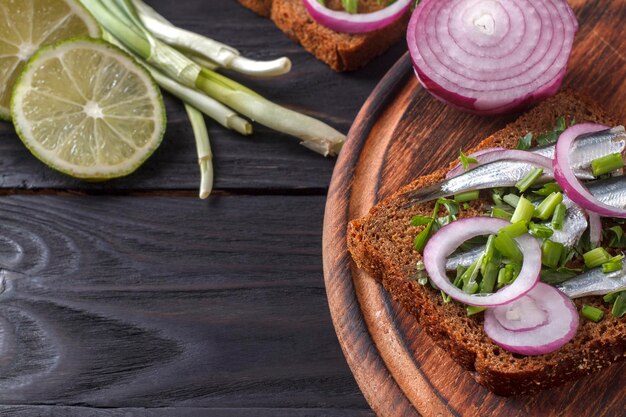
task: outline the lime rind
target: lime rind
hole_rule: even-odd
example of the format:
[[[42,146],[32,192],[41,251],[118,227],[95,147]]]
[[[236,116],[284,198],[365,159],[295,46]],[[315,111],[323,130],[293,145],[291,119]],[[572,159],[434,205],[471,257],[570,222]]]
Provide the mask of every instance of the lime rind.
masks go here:
[[[73,0],[57,0],[63,2],[66,4],[73,14],[79,17],[85,25],[87,29],[87,35],[94,38],[100,38],[102,35],[102,31],[100,26],[96,20],[91,14],[79,1]],[[11,121],[11,115],[10,108],[0,105],[0,120]],[[4,86],[4,88],[13,88],[15,82],[13,86]],[[4,10],[0,10],[0,12],[4,12]],[[39,47],[43,45],[38,45]]]
[[[27,62],[22,72],[16,81],[11,100],[11,111],[13,115],[13,122],[17,133],[24,144],[36,158],[51,168],[68,175],[85,180],[100,181],[122,177],[130,174],[135,171],[151,156],[161,143],[165,132],[166,124],[166,113],[162,95],[156,83],[147,70],[130,55],[121,49],[102,40],[81,36],[63,40],[39,49]],[[155,124],[154,134],[146,147],[135,153],[134,157],[116,165],[108,165],[105,170],[101,167],[93,168],[75,165],[59,159],[43,148],[41,144],[32,137],[32,130],[27,121],[22,117],[21,100],[30,88],[30,81],[34,72],[40,64],[55,56],[60,51],[64,50],[68,51],[79,46],[95,50],[105,51],[111,56],[115,55],[124,62],[125,68],[130,69],[143,80],[154,105],[155,116],[153,120]]]

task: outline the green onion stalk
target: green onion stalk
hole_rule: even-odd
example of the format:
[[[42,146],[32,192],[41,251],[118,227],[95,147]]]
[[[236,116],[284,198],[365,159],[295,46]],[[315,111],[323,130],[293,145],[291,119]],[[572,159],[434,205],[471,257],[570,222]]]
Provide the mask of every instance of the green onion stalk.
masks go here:
[[[142,16],[150,13],[145,7],[138,13],[134,0],[113,0],[105,2],[101,0],[80,0],[83,4],[94,16],[110,35],[106,39],[124,47],[135,55],[152,73],[157,82],[165,89],[224,126],[245,134],[251,134],[251,125],[237,113],[277,131],[299,138],[304,146],[325,156],[338,155],[346,136],[324,123],[313,118],[285,108],[270,101],[244,86],[208,68],[202,66],[186,55],[154,36],[142,21]],[[211,54],[206,53],[203,58],[220,65]]]
[[[198,158],[198,162],[200,166],[201,174],[200,199],[207,199],[211,193],[213,185],[213,170],[212,159],[213,157],[210,145],[208,133],[203,114],[188,104],[184,104],[196,138]]]
[[[156,37],[171,46],[194,55],[193,60],[202,62],[201,66],[213,66],[211,64],[245,74],[260,77],[271,77],[288,73],[292,67],[289,59],[285,57],[270,61],[256,61],[241,56],[240,52],[229,46],[198,34],[176,27],[152,8],[141,0],[131,0],[136,9],[139,17],[147,29]]]

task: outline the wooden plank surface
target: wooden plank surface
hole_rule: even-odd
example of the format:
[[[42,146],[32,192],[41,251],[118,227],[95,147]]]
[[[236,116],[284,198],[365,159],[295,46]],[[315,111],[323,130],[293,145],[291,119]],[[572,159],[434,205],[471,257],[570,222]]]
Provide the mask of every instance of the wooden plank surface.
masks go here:
[[[101,409],[84,407],[48,406],[0,406],[0,414],[4,417],[130,417],[229,417],[375,417],[371,411],[365,410],[329,409],[307,408],[205,408],[188,407],[140,408]]]
[[[626,398],[623,394],[626,362],[615,364],[602,371],[532,395],[508,398],[498,397],[476,382],[470,373],[453,361],[447,351],[445,334],[440,334],[436,345],[421,327],[413,313],[421,307],[405,301],[412,309],[406,309],[392,299],[379,283],[353,263],[347,248],[346,224],[351,220],[365,216],[376,203],[395,192],[402,185],[445,166],[458,156],[459,148],[470,149],[517,116],[479,117],[459,112],[435,100],[423,90],[414,76],[409,55],[395,65],[370,97],[354,123],[349,139],[340,156],[330,189],[324,227],[324,269],[331,314],[346,357],[367,400],[378,415],[403,417],[426,415],[468,417],[624,416]],[[575,42],[570,69],[563,86],[582,91],[601,104],[618,120],[625,122],[626,68],[622,51],[626,50],[626,38],[615,26],[626,18],[626,0],[587,2],[580,0],[571,2],[581,26]],[[387,282],[398,282],[398,277],[390,277]],[[622,356],[618,346],[616,357]],[[476,369],[482,365],[477,359]]]
[[[286,54],[293,62],[293,72],[276,79],[262,80],[238,76],[233,77],[276,102],[321,119],[346,133],[360,107],[378,81],[403,51],[401,44],[359,72],[350,74],[336,74],[289,39],[269,20],[258,16],[242,6],[235,0],[184,0],[178,1],[154,0],[149,3],[174,23],[187,29],[210,36],[236,47],[244,54],[257,59],[272,59]],[[129,190],[196,189],[199,183],[196,152],[190,125],[180,101],[166,96],[169,124],[163,145],[139,171],[127,178],[100,184],[91,184],[74,180],[45,167],[26,150],[8,123],[0,122],[0,188],[22,188],[87,189],[95,191],[110,192]],[[255,125],[255,135],[245,138],[212,122],[209,127],[215,159],[216,189],[238,190],[265,189],[327,189],[335,160],[323,158],[299,145],[297,139],[276,133],[259,125]]]
[[[2,292],[0,296],[0,405],[83,405],[91,407],[126,407],[278,408],[314,408],[290,415],[366,415],[367,408],[344,361],[330,321],[321,271],[321,227],[324,197],[217,197],[207,204],[191,198],[13,196],[1,198],[0,253]],[[223,412],[211,415],[256,415],[251,412]],[[157,411],[138,415],[165,415]]]

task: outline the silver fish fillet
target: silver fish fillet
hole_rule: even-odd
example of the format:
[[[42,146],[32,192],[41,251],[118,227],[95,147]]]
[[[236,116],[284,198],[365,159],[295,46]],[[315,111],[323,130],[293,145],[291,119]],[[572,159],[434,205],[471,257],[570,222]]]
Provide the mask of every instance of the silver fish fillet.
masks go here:
[[[486,189],[498,187],[511,187],[530,173],[535,166],[525,162],[503,160],[480,165],[456,177],[420,189],[407,192],[407,203],[404,208],[445,197],[469,191]],[[615,153],[622,153],[626,148],[626,133],[622,125],[614,128],[582,136],[573,143],[571,161],[579,179],[594,179],[589,170],[591,162],[600,157]],[[536,148],[532,152],[551,158],[554,158],[554,145],[542,148]],[[540,179],[543,183],[554,178],[551,170],[544,170],[544,174]]]
[[[596,268],[566,281],[557,285],[555,287],[565,293],[568,297],[573,298],[595,295],[604,295],[616,291],[626,290],[626,258],[622,262],[622,269],[611,273],[604,273],[601,268]]]
[[[588,226],[584,210],[572,202],[569,198],[565,197],[563,201],[567,208],[567,212],[562,230],[555,230],[551,240],[563,244],[566,248],[571,248],[577,243]],[[617,207],[626,207],[626,176],[619,176],[596,181],[586,184],[590,192],[600,201],[606,204]],[[484,247],[480,246],[467,251],[459,253],[454,255],[449,258],[446,264],[446,270],[456,270],[458,266],[469,267],[484,252]]]

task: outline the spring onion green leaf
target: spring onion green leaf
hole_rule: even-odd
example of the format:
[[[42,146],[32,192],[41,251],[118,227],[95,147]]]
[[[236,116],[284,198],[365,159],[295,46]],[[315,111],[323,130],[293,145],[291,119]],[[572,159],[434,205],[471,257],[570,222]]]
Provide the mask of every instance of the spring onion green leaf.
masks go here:
[[[538,238],[543,239],[547,239],[553,236],[554,231],[549,227],[541,224],[537,224],[533,222],[529,222],[529,228],[530,234]]]
[[[521,150],[526,150],[530,149],[532,143],[533,135],[530,131],[525,136],[520,139],[517,145],[516,149]]]
[[[563,226],[564,223],[567,210],[566,206],[562,203],[560,203],[556,207],[552,217],[551,224],[552,228],[555,230],[561,230]]]
[[[520,199],[520,197],[514,194],[508,194],[503,197],[503,201],[515,208],[516,208]]]
[[[612,262],[610,261],[603,264],[602,265],[602,271],[605,273],[610,273],[622,270],[622,263],[620,262]]]
[[[624,161],[623,157],[621,153],[614,153],[596,159],[591,162],[592,171],[593,175],[597,177],[606,174],[613,172],[624,167]]]
[[[597,323],[598,322],[603,318],[604,314],[603,310],[599,309],[595,307],[584,304],[581,310],[581,313],[583,317],[589,320]]]
[[[515,210],[512,216],[511,221],[513,223],[521,222],[522,221],[526,222],[530,221],[533,216],[535,211],[535,206],[528,200],[523,196],[518,198]]]
[[[546,197],[553,193],[558,192],[562,192],[562,190],[559,185],[555,182],[545,183],[539,190],[533,191],[533,194],[540,196]]]
[[[358,11],[358,0],[341,0],[342,7],[343,7],[345,11],[351,14],[356,14]]]
[[[519,247],[515,241],[510,235],[505,232],[500,232],[497,236],[494,241],[495,248],[505,257],[517,263],[521,263],[523,259],[523,255]]]
[[[454,196],[454,200],[458,203],[461,203],[478,200],[479,196],[479,191],[468,191]]]
[[[556,208],[563,200],[563,194],[559,192],[556,192],[551,194],[541,202],[534,212],[534,217],[538,218],[542,220],[547,220],[551,218]]]
[[[543,168],[533,168],[526,176],[516,183],[515,187],[521,192],[525,192],[529,188],[543,175]]]
[[[556,269],[558,266],[564,250],[563,244],[546,239],[543,243],[541,248],[542,250],[542,264],[550,268]]]
[[[619,318],[623,317],[626,312],[626,291],[621,291],[617,296],[614,302],[612,310],[612,315]]]
[[[518,221],[507,226],[499,230],[501,231],[499,232],[508,234],[512,238],[516,238],[525,234],[528,233],[528,221],[523,221]]]
[[[608,262],[612,259],[610,255],[604,248],[601,247],[594,249],[583,254],[584,263],[587,268],[595,268],[600,266],[604,263]]]
[[[477,314],[486,310],[486,307],[468,306],[467,307],[467,315],[470,316]]]
[[[411,225],[414,226],[418,226],[425,225],[433,221],[433,218],[428,216],[416,215],[411,220]]]
[[[478,163],[477,159],[474,157],[465,155],[462,150],[460,150],[460,154],[459,158],[458,158],[462,165],[464,171],[468,170],[470,164],[474,164]]]
[[[511,220],[512,216],[512,214],[502,209],[497,207],[493,207],[492,209],[491,216],[492,217],[503,219],[509,221]]]

